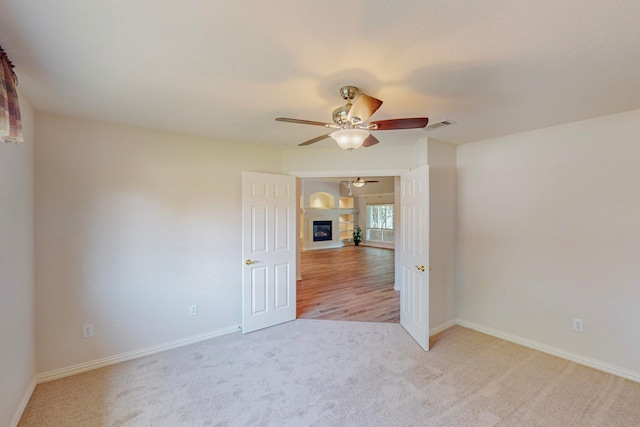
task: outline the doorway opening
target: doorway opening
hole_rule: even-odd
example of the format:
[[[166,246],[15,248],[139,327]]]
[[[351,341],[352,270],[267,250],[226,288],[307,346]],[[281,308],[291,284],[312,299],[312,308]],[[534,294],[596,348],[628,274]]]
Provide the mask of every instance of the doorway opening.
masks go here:
[[[341,177],[321,178],[303,178],[300,182],[300,216],[299,265],[300,275],[297,282],[297,318],[305,318],[400,323],[400,291],[395,289],[396,281],[395,274],[396,260],[393,239],[371,239],[356,247],[353,242],[353,232],[358,225],[364,232],[367,228],[367,205],[382,203],[394,205],[398,182],[394,176],[363,177],[368,183],[358,187],[348,188],[348,178]],[[341,203],[335,206],[319,205],[314,201],[318,193],[331,194]],[[326,235],[331,228],[331,239]]]

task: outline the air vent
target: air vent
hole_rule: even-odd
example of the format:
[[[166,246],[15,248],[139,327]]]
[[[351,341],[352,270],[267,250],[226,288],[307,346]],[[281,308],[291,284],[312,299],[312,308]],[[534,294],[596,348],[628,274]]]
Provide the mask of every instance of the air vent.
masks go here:
[[[426,126],[426,129],[436,129],[445,126],[456,124],[457,123],[450,120],[443,120],[441,121],[430,124]]]

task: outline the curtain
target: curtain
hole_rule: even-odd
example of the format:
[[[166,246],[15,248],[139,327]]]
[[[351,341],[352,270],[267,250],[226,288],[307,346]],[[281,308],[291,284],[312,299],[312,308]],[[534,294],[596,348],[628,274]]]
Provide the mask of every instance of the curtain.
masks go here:
[[[16,143],[23,142],[21,119],[18,100],[17,88],[17,78],[13,70],[13,65],[4,50],[0,46],[0,139],[6,143],[11,142]]]

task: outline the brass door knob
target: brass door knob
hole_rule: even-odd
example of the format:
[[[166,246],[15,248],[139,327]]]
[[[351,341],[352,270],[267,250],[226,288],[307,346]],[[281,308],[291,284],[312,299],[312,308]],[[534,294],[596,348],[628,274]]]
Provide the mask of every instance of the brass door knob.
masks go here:
[[[425,271],[425,267],[423,266],[416,266],[418,265],[414,266],[419,270],[424,272]]]
[[[245,262],[246,265],[250,265],[254,263],[256,263],[259,261],[247,259]]]

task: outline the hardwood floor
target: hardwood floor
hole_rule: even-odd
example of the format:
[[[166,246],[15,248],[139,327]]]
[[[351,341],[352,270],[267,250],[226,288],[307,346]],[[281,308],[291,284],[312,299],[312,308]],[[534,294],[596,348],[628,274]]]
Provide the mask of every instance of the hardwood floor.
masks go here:
[[[394,290],[394,250],[360,246],[345,246],[344,248],[306,251],[301,254],[302,280],[297,281],[297,318],[304,318],[380,322],[400,322],[400,302],[399,291]]]

